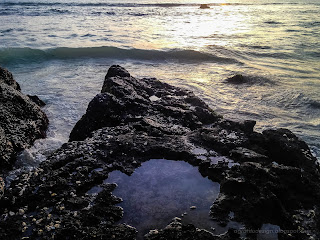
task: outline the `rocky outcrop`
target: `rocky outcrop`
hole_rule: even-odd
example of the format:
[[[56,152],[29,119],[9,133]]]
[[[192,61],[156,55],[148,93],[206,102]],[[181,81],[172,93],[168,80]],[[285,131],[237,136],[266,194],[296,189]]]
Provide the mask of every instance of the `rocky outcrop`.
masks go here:
[[[248,229],[258,229],[265,223],[279,225],[281,229],[295,231],[279,233],[279,239],[316,239],[320,237],[319,227],[320,179],[319,168],[307,145],[287,129],[267,130],[261,133],[253,131],[255,121],[236,122],[225,120],[215,114],[205,103],[190,92],[161,82],[155,79],[136,79],[120,66],[112,66],[107,73],[101,92],[90,102],[86,113],[76,125],[70,136],[70,142],[65,144],[37,168],[30,172],[19,176],[6,191],[0,203],[0,212],[2,216],[0,223],[0,238],[6,239],[25,237],[47,239],[75,239],[136,239],[136,231],[132,226],[116,223],[123,216],[123,209],[115,205],[122,200],[111,194],[116,185],[103,183],[109,172],[117,169],[129,175],[146,160],[163,158],[173,160],[183,160],[198,167],[202,175],[220,183],[220,194],[209,210],[212,219],[225,226],[230,220],[230,211],[234,215],[232,220],[240,222]],[[207,231],[196,229],[196,226],[182,224],[177,218],[164,229],[151,231],[144,239],[239,239],[237,233],[230,231],[224,235],[216,236]],[[91,195],[86,192],[97,186],[103,189],[96,195]],[[256,239],[256,235],[248,234],[247,239]]]
[[[191,240],[195,239],[216,240],[241,240],[240,235],[235,232],[234,229],[229,229],[229,231],[224,234],[219,235],[215,237],[211,232],[201,229],[199,229],[194,226],[190,224],[186,225],[181,223],[181,219],[176,217],[172,221],[170,224],[163,229],[159,230],[151,230],[148,234],[144,235],[146,240],[158,240],[162,239],[171,240]]]
[[[93,131],[105,127],[109,127],[138,122],[144,122],[146,126],[149,125],[155,129],[162,130],[171,134],[182,134],[206,124],[214,122],[219,118],[204,102],[195,96],[192,92],[180,89],[161,82],[155,79],[138,79],[131,77],[126,70],[119,66],[112,66],[109,70],[105,78],[101,93],[96,96],[90,103],[86,113],[76,125],[70,135],[70,141],[84,140],[86,137],[90,136]]]
[[[16,154],[22,150],[31,146],[36,139],[45,137],[48,124],[48,120],[44,112],[25,95],[21,93],[19,84],[14,80],[12,74],[7,70],[0,67],[0,172],[6,169],[10,169],[14,163]]]
[[[236,74],[238,75],[235,75],[226,79],[225,81],[228,83],[235,84],[242,84],[247,82],[247,79],[242,75],[240,74]]]
[[[2,83],[7,84],[7,85],[12,87],[13,88],[18,91],[21,91],[20,85],[14,80],[12,73],[8,71],[8,70],[1,67],[0,68],[0,83]]]
[[[200,7],[200,9],[208,9],[211,7],[207,4],[201,4]]]
[[[27,95],[31,101],[38,105],[40,107],[44,107],[46,105],[44,101],[41,100],[38,96],[34,95]]]

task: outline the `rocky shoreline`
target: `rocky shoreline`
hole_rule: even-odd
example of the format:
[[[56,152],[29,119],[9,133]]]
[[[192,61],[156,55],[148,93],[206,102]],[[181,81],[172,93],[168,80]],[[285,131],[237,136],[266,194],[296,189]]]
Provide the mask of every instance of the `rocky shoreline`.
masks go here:
[[[41,138],[45,138],[49,121],[45,113],[41,110],[39,105],[42,101],[36,96],[32,96],[24,95],[21,91],[20,85],[14,80],[12,74],[7,70],[0,67],[0,153],[1,151],[0,160],[0,174],[12,168],[15,162],[17,154],[21,151],[32,146],[35,140]]]
[[[122,200],[112,194],[116,184],[103,184],[111,171],[119,170],[129,175],[143,162],[153,159],[166,159],[184,161],[198,167],[201,174],[220,184],[220,194],[208,212],[213,220],[224,226],[230,221],[231,212],[235,221],[242,223],[248,229],[260,229],[263,224],[274,224],[285,230],[277,235],[279,239],[320,239],[320,227],[319,209],[320,201],[320,179],[319,168],[307,145],[287,129],[273,129],[259,133],[254,131],[255,121],[236,122],[223,119],[191,92],[161,82],[154,78],[136,79],[130,73],[120,66],[113,66],[108,70],[101,92],[89,103],[86,113],[78,122],[70,134],[70,140],[32,171],[19,176],[6,188],[0,201],[0,239],[136,239],[136,228],[125,224],[116,224],[123,217],[123,209],[116,205]],[[151,230],[144,239],[240,239],[240,235],[231,229],[223,235],[217,236],[196,226],[182,224],[180,219],[176,218],[163,230]],[[30,105],[37,113],[37,118],[32,115],[32,119],[38,123],[40,114],[40,127],[31,132],[38,133],[26,143],[19,145],[18,150],[31,145],[35,138],[43,137],[48,122],[37,105],[24,96],[20,96],[19,86],[8,72],[4,72],[6,77],[2,74],[0,81],[2,92],[13,92]],[[0,131],[1,158],[14,157],[1,134],[1,124]],[[86,193],[95,186],[100,186],[103,190],[95,197]],[[246,239],[256,239],[256,233],[246,233]],[[1,79],[11,83],[9,88]],[[19,135],[20,130],[11,134]]]

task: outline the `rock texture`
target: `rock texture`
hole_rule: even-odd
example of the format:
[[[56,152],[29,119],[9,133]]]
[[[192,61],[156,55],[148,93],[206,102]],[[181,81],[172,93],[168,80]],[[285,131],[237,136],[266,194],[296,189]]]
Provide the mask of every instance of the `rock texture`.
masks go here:
[[[214,240],[226,240],[235,239],[233,240],[240,239],[240,235],[236,233],[233,229],[229,229],[229,231],[224,234],[218,235],[220,236],[215,236],[211,233],[205,230],[196,228],[196,227],[190,224],[186,225],[182,224],[180,219],[175,217],[170,224],[163,229],[159,230],[151,230],[148,234],[144,235],[146,240],[174,240],[178,239],[191,240],[197,239]]]
[[[243,75],[239,74],[238,74],[236,75],[235,75],[226,79],[225,81],[228,83],[237,84],[242,84],[247,82],[247,80]]]
[[[5,183],[4,182],[2,177],[0,177],[0,200],[4,194]]]
[[[182,134],[206,124],[212,123],[219,118],[203,101],[198,98],[191,92],[180,89],[161,82],[155,79],[138,79],[131,77],[129,73],[121,67],[117,66],[112,66],[109,70],[105,78],[101,93],[96,96],[90,103],[86,113],[73,129],[70,136],[70,141],[84,140],[86,137],[90,136],[93,131],[101,128],[121,125],[137,122],[144,122],[144,124],[171,134]]]
[[[233,212],[233,220],[242,223],[248,229],[259,229],[264,224],[268,223],[278,225],[284,230],[296,230],[292,232],[279,233],[279,239],[320,239],[319,229],[320,179],[319,168],[307,145],[287,129],[268,130],[261,133],[253,131],[255,121],[236,122],[225,120],[215,114],[205,103],[190,92],[161,82],[155,79],[136,79],[120,66],[112,66],[107,73],[101,92],[90,102],[86,113],[76,125],[70,136],[70,142],[65,144],[37,168],[30,172],[19,176],[5,192],[0,202],[0,239],[19,239],[24,236],[34,239],[136,239],[136,231],[132,226],[116,223],[123,216],[123,209],[115,205],[122,200],[111,194],[116,185],[103,183],[110,171],[119,170],[130,175],[144,161],[151,159],[162,158],[174,160],[183,160],[198,167],[202,175],[221,184],[220,195],[209,210],[212,219],[225,226],[230,220],[230,212]],[[164,229],[151,231],[144,239],[239,239],[239,235],[231,230],[220,237],[191,225],[183,225],[177,218]],[[86,193],[95,186],[100,186],[103,190],[96,195]],[[256,239],[255,234],[247,234],[247,239]]]
[[[22,150],[31,146],[36,139],[45,137],[48,124],[48,120],[44,112],[24,94],[22,94],[19,84],[14,80],[12,74],[7,70],[0,67],[0,172],[11,168],[15,160],[16,154]]]

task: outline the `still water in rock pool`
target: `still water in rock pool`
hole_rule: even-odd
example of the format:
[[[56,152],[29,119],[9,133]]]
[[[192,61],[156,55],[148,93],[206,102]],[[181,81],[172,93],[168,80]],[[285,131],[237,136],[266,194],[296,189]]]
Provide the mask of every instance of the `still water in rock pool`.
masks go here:
[[[144,163],[130,176],[128,176],[119,171],[114,171],[110,173],[106,182],[111,183],[117,183],[118,187],[113,192],[114,195],[123,199],[123,201],[120,205],[124,210],[124,218],[119,222],[128,224],[135,227],[139,232],[139,239],[151,229],[157,229],[165,227],[173,217],[181,217],[184,223],[195,223],[197,227],[203,227],[211,229],[215,224],[209,217],[210,208],[213,203],[219,194],[220,188],[219,184],[201,176],[197,167],[194,167],[187,163],[182,161],[175,161],[160,159],[154,159]]]

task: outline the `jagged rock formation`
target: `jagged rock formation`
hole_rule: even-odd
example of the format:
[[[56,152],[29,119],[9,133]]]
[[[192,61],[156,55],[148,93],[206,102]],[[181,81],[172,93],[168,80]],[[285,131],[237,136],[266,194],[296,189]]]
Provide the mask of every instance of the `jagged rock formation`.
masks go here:
[[[48,120],[47,117],[40,107],[30,100],[28,96],[24,95],[21,91],[19,84],[14,80],[12,74],[7,70],[0,67],[0,172],[12,168],[17,154],[19,152],[26,148],[30,147],[36,139],[45,137],[48,124]]]
[[[136,231],[132,226],[116,223],[122,216],[123,210],[115,204],[122,200],[111,194],[116,185],[103,183],[110,171],[117,170],[130,174],[145,161],[151,159],[162,158],[174,160],[183,160],[198,167],[202,175],[220,183],[220,195],[208,211],[214,220],[225,226],[230,219],[229,213],[234,212],[234,220],[242,223],[249,229],[258,229],[265,223],[277,225],[286,230],[297,230],[293,233],[284,232],[279,234],[279,239],[316,239],[320,237],[319,227],[320,179],[319,168],[307,145],[287,129],[266,130],[262,133],[254,132],[255,121],[235,122],[223,119],[212,111],[205,103],[190,92],[161,82],[155,79],[136,79],[120,66],[112,66],[107,73],[101,92],[90,102],[86,113],[76,125],[70,136],[70,142],[63,145],[36,169],[29,173],[22,175],[12,183],[11,188],[7,189],[0,203],[0,212],[2,216],[0,223],[0,238],[6,239],[25,237],[47,239],[135,239]],[[166,229],[149,232],[145,239],[238,239],[239,235],[231,231],[222,236],[216,236],[212,233],[202,230],[197,230],[194,226],[181,224],[176,218]],[[97,196],[86,193],[91,189],[98,184],[103,189]],[[247,234],[248,239],[255,239],[255,235]]]

